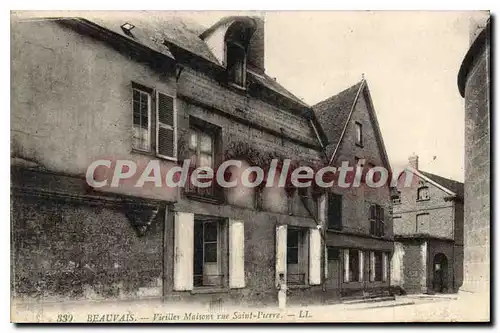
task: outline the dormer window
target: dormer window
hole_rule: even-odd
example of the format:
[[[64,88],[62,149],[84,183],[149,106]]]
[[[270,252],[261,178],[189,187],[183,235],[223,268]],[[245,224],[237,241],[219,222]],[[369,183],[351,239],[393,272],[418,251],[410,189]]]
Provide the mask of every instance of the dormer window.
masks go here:
[[[227,30],[225,37],[225,48],[226,52],[225,57],[225,61],[228,78],[229,83],[240,88],[246,88],[247,55],[250,40],[255,30],[254,22],[252,21],[243,20],[234,22]]]
[[[228,41],[226,45],[227,52],[226,56],[227,60],[227,70],[228,74],[229,82],[235,84],[240,87],[245,87],[246,79],[246,52],[244,46],[238,43],[234,42]]]

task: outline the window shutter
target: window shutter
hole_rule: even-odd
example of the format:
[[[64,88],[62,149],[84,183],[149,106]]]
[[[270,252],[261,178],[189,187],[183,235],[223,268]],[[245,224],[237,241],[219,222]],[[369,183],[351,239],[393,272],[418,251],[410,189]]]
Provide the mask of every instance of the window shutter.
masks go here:
[[[370,234],[372,234],[372,236],[375,232],[373,219],[375,214],[375,207],[369,202],[365,200],[365,210],[368,221],[370,225]]]
[[[382,266],[382,281],[385,282],[387,281],[388,273],[388,253],[384,252],[383,251]]]
[[[230,288],[244,288],[245,286],[244,256],[244,222],[237,220],[229,220],[229,284]]]
[[[370,263],[370,274],[369,279],[370,277],[370,282],[373,282],[375,279],[375,253],[372,251],[371,250],[369,255]]]
[[[191,213],[175,212],[174,231],[174,242],[175,246],[174,253],[174,290],[179,291],[193,290],[193,268],[194,246],[194,214]]]
[[[322,194],[318,199],[318,219],[323,226],[327,225],[327,216],[328,204],[327,206],[328,201],[328,197],[326,194]]]
[[[379,229],[380,231],[379,236],[384,236],[385,233],[384,232],[386,217],[386,208],[385,210],[382,206],[381,208],[380,217],[380,225]]]
[[[177,147],[176,136],[175,101],[173,97],[158,92],[157,97],[157,154],[164,157],[171,158],[176,158],[177,155],[176,150]]]
[[[328,249],[325,245],[324,250],[325,263],[324,268],[324,278],[327,279],[328,279],[328,265],[329,258],[328,253]]]
[[[349,249],[344,249],[343,252],[343,258],[344,276],[344,282],[349,282]]]
[[[364,280],[364,258],[365,256],[363,251],[362,250],[358,250],[359,266],[359,276],[358,280],[359,282],[363,282]]]
[[[316,228],[312,228],[314,229],[310,229],[309,236],[309,285],[317,285],[321,284],[321,238],[320,231]]]
[[[279,274],[282,273],[284,274],[285,281],[286,283],[286,273],[287,275],[286,269],[287,241],[287,225],[281,225],[276,228],[276,285],[278,285],[279,279]]]

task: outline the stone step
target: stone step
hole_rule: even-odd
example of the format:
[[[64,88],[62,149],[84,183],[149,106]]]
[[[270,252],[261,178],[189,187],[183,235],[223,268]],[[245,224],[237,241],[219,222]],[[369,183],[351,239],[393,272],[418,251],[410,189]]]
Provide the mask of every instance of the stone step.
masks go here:
[[[368,303],[379,302],[395,300],[395,296],[389,295],[385,295],[387,296],[368,296],[352,297],[348,299],[343,298],[342,300],[341,298],[341,302],[345,304],[351,304]]]

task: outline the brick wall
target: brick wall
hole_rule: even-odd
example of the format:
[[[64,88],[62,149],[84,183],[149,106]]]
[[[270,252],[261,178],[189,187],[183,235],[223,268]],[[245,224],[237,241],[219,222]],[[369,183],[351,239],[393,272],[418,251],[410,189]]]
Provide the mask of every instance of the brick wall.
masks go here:
[[[458,210],[455,206],[454,201],[445,201],[444,199],[448,194],[433,184],[426,182],[426,185],[429,189],[429,200],[421,201],[417,201],[417,193],[419,186],[419,177],[414,174],[411,187],[398,186],[398,189],[401,193],[401,204],[394,205],[394,234],[399,235],[426,234],[431,236],[452,239],[454,239],[454,230],[455,224],[454,222],[455,214]],[[417,215],[424,213],[429,214],[429,224],[423,228],[417,228]]]

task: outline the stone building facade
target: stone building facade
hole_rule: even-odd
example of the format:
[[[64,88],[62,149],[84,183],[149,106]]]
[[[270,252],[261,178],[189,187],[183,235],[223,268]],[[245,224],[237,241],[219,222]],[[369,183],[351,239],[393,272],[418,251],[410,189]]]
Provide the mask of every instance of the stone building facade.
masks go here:
[[[388,293],[390,282],[390,262],[393,251],[393,226],[390,212],[391,202],[391,191],[389,185],[373,188],[361,181],[359,187],[342,188],[339,183],[329,192],[328,223],[325,234],[327,253],[326,277],[328,286],[335,286],[343,296],[351,296],[371,294],[383,295]],[[338,168],[344,161],[357,168],[356,172],[382,166],[387,170],[391,170],[367,82],[364,77],[360,82],[332,97],[312,106],[328,138],[325,148],[329,164]]]
[[[463,225],[464,221],[463,190],[463,183],[444,178],[418,169],[418,156],[413,156],[409,159],[410,167],[401,174],[397,187],[398,195],[393,198],[393,215],[395,246],[394,254],[392,258],[392,277],[391,284],[405,293],[443,293],[456,292],[463,282]]]
[[[490,289],[491,230],[490,191],[490,137],[491,118],[490,109],[490,22],[488,16],[481,20],[472,22],[471,29],[471,45],[463,60],[458,76],[458,87],[465,104],[465,187],[464,202],[465,206],[464,243],[464,283],[462,289],[467,292],[489,293]]]
[[[324,130],[330,123],[321,123],[312,109],[266,74],[264,59],[264,21],[258,17],[226,17],[207,29],[174,17],[157,19],[136,14],[129,17],[118,13],[101,16],[49,19],[12,19],[11,208],[12,246],[12,295],[14,299],[36,298],[45,302],[66,299],[111,299],[163,298],[167,303],[192,302],[202,306],[220,306],[224,304],[272,304],[277,302],[277,281],[282,273],[289,288],[289,303],[304,303],[338,300],[340,285],[328,284],[328,259],[349,258],[350,251],[325,250],[324,231],[336,206],[330,194],[313,187],[300,190],[288,183],[284,189],[272,186],[224,188],[212,185],[203,188],[160,186],[141,178],[159,170],[163,178],[189,160],[189,173],[197,166],[215,169],[227,160],[240,160],[242,167],[258,166],[267,172],[273,159],[292,159],[289,171],[305,165],[316,168],[329,162],[325,154],[329,139]],[[342,202],[344,231],[351,225],[357,232],[327,231],[326,245],[367,249],[357,257],[375,271],[365,281],[371,281],[370,287],[386,287],[389,282],[388,260],[392,250],[392,222],[385,218],[384,236],[371,237],[367,231],[369,206],[346,195]],[[381,145],[371,143],[372,136],[381,143],[381,137],[373,113],[364,98],[359,98],[356,116],[364,125],[366,155]],[[229,182],[241,177],[240,170],[233,166],[222,176]],[[348,151],[352,134],[350,125],[339,151]],[[380,198],[374,193],[369,201],[387,203],[387,191]],[[116,170],[132,174],[131,168],[138,171],[133,175],[115,179]],[[386,155],[382,158],[374,152],[373,163],[386,163]],[[359,282],[349,287],[365,290]],[[348,281],[354,273],[345,269]],[[152,161],[158,161],[155,168],[148,169]]]

